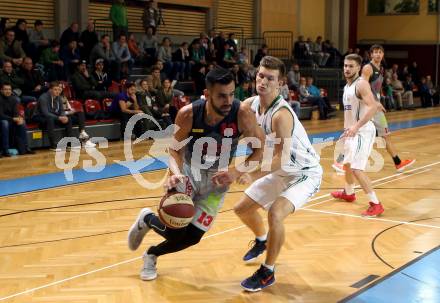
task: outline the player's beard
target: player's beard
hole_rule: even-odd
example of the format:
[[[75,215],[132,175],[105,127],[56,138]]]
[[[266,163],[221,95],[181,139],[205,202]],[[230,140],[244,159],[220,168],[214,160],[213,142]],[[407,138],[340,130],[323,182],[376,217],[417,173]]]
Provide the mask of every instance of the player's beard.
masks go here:
[[[221,116],[226,117],[229,113],[231,109],[232,106],[229,106],[227,110],[226,109],[222,110],[221,108],[216,106],[213,102],[211,102],[211,106],[216,113]],[[226,108],[225,106],[224,108]]]

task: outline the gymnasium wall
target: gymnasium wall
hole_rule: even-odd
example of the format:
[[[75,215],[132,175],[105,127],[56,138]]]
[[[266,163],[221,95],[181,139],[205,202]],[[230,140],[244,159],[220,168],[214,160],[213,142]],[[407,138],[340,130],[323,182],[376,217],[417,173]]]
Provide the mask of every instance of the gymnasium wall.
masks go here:
[[[367,0],[358,0],[358,7],[357,41],[361,42],[367,40],[382,40],[386,43],[401,44],[435,44],[437,40],[437,16],[432,14],[428,14],[428,0],[420,0],[420,10],[418,15],[402,15],[380,16],[367,16]]]
[[[292,31],[295,35],[295,31],[297,26],[297,4],[298,0],[261,0],[261,18],[259,18],[260,22],[261,30],[261,34],[265,31]]]
[[[326,21],[325,18],[326,0],[303,0],[300,4],[300,26],[298,34],[302,34],[305,38],[310,37],[314,41],[317,36],[325,36],[325,25]]]

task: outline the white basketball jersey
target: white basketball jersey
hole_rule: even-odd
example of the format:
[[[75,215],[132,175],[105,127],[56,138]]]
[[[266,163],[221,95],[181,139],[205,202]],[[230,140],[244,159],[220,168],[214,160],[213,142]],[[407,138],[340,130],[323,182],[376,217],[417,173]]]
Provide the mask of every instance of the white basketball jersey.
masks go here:
[[[356,93],[356,88],[357,84],[361,78],[359,77],[349,85],[348,82],[344,88],[343,100],[344,110],[344,129],[347,129],[351,127],[356,124],[359,120],[363,118],[366,112],[366,107]],[[364,125],[359,129],[362,130],[371,127],[371,120]]]
[[[294,125],[292,133],[289,159],[286,164],[283,161],[282,168],[287,172],[304,172],[316,168],[320,168],[320,163],[319,165],[320,158],[312,146],[305,130],[290,105],[279,95],[273,102],[269,108],[264,113],[260,113],[260,99],[258,95],[252,102],[251,108],[256,114],[258,124],[263,128],[266,135],[266,144],[268,145],[275,144],[275,135],[272,129],[272,119],[275,113],[282,108],[286,108],[291,113],[294,120]]]

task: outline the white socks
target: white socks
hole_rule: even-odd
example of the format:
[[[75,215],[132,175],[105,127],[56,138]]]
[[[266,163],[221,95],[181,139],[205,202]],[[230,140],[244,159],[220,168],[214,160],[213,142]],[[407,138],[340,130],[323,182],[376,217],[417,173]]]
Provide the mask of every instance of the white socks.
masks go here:
[[[351,195],[354,194],[354,186],[356,185],[352,184],[347,184],[346,182],[345,187],[345,192],[347,195]]]
[[[266,241],[267,239],[267,234],[264,234],[266,235],[256,237],[257,240],[260,241]]]
[[[274,267],[276,266],[272,265],[268,265],[264,263],[262,265],[272,271],[274,271]]]
[[[369,196],[370,201],[376,204],[379,204],[380,203],[374,191],[370,193],[368,193],[368,198]]]

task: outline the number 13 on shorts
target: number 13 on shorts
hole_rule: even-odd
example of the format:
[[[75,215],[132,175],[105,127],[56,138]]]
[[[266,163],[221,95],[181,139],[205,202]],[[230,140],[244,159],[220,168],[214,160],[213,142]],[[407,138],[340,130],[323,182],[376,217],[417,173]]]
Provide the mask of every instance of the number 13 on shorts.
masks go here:
[[[192,224],[201,229],[205,231],[209,230],[212,225],[213,221],[214,221],[215,215],[208,214],[207,212],[198,208],[197,209],[196,213],[192,221]]]

